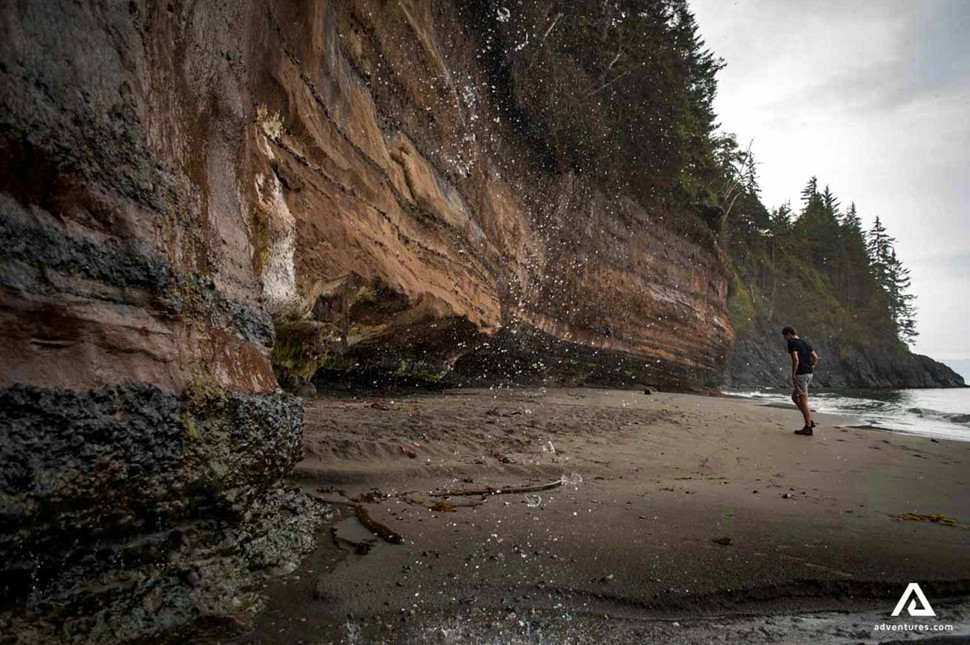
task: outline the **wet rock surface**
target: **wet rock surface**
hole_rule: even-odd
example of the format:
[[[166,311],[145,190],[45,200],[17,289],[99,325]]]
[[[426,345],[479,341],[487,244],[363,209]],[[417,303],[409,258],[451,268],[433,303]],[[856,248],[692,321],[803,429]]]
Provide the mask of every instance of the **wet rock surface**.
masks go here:
[[[16,386],[0,392],[0,503],[0,559],[4,564],[0,595],[0,628],[20,643],[49,643],[80,638],[90,642],[117,642],[152,634],[204,616],[249,616],[258,607],[257,582],[268,570],[297,561],[313,544],[313,534],[323,512],[298,493],[281,488],[280,483],[301,456],[302,401],[292,396],[243,394],[215,390],[177,397],[151,385],[106,387],[99,390],[77,392]]]
[[[331,513],[295,489],[277,485],[249,499],[245,508],[184,518],[162,530],[149,529],[126,537],[106,535],[73,551],[65,549],[55,578],[33,578],[26,601],[0,605],[0,626],[5,642],[28,645],[68,642],[103,643],[133,642],[154,643],[176,637],[186,625],[212,625],[222,634],[239,633],[263,606],[266,598],[259,590],[265,578],[291,573],[316,544],[319,525],[329,519]]]
[[[6,565],[0,599],[12,603],[55,583],[72,564],[106,558],[116,542],[193,518],[236,516],[283,478],[301,457],[302,401],[293,397],[213,393],[206,399],[183,400],[151,386],[104,388],[90,393],[15,387],[0,393],[0,457],[4,465],[0,488],[4,509],[0,531],[0,557]]]
[[[129,640],[203,616],[247,615],[258,572],[289,568],[309,546],[320,513],[279,484],[300,457],[301,402],[279,391],[271,363],[274,268],[265,262],[252,214],[260,202],[255,175],[272,171],[246,153],[260,141],[250,83],[241,63],[251,42],[239,39],[253,18],[245,9],[226,2],[199,11],[179,3],[27,2],[0,7],[0,376],[0,633],[29,644],[81,639],[102,643]]]
[[[292,295],[297,305],[285,313],[280,343],[306,351],[285,353],[275,364],[304,381],[330,388],[347,382],[370,385],[483,381],[635,383],[652,373],[659,384],[682,389],[716,384],[733,333],[725,315],[726,276],[710,235],[691,213],[651,212],[622,195],[604,193],[584,177],[543,166],[509,120],[481,58],[482,35],[460,3],[386,5],[364,1],[355,3],[275,4],[267,13],[273,24],[284,25],[259,69],[276,83],[258,98],[266,103],[261,128],[270,134],[261,149],[275,173],[266,188],[266,221],[290,221],[296,251]],[[673,228],[670,222],[699,225],[696,240]],[[294,34],[290,25],[316,25],[312,33]],[[310,358],[296,365],[291,354]]]

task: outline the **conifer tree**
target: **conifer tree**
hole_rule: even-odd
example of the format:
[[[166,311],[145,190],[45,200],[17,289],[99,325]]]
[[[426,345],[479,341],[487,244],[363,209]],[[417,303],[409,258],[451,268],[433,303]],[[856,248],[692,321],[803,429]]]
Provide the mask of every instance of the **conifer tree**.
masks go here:
[[[790,202],[786,200],[782,205],[772,211],[771,216],[771,229],[778,231],[790,228],[792,224],[792,210]]]
[[[878,217],[869,232],[865,232],[855,202],[844,209],[829,185],[820,190],[817,178],[813,176],[801,190],[802,206],[795,218],[788,202],[765,215],[764,224],[739,228],[748,218],[749,206],[739,198],[734,230],[746,234],[733,236],[729,249],[761,321],[775,324],[782,319],[810,318],[815,333],[830,336],[846,343],[888,342],[894,338],[909,343],[916,335],[914,298],[910,293],[910,274],[899,259],[895,249],[895,242]]]
[[[914,296],[907,292],[911,285],[910,270],[904,267],[898,258],[894,246],[896,240],[889,235],[878,216],[868,234],[867,245],[873,277],[887,298],[891,322],[895,335],[904,342],[911,342],[917,335],[915,317]]]
[[[889,292],[891,313],[897,335],[904,342],[912,342],[918,334],[916,330],[915,317],[916,310],[914,304],[915,296],[907,292],[911,285],[910,269],[904,267],[897,257],[895,249],[892,249],[888,258]]]
[[[861,240],[862,238],[862,230],[861,221],[857,213],[856,206],[853,201],[841,219],[841,224],[849,236],[858,235]]]
[[[829,214],[837,219],[838,217],[838,211],[839,205],[838,200],[831,191],[829,186],[826,185],[820,197],[821,197],[822,205]]]
[[[841,217],[840,224],[841,260],[843,265],[844,272],[841,284],[842,291],[841,296],[843,301],[852,310],[851,317],[858,318],[858,308],[865,306],[873,286],[869,269],[869,256],[867,251],[865,238],[854,201]]]
[[[840,247],[839,224],[833,209],[837,206],[837,201],[827,186],[824,193],[818,193],[817,178],[813,176],[803,190],[802,195],[804,205],[796,226],[803,240],[803,247],[809,255],[809,261],[827,274],[831,281],[834,277],[831,272],[838,270],[838,259]]]
[[[805,187],[801,192],[802,201],[806,209],[818,196],[817,176],[812,176]]]
[[[872,275],[880,287],[888,292],[889,274],[888,259],[895,240],[889,236],[879,217],[875,217],[874,223],[867,236],[866,242]]]

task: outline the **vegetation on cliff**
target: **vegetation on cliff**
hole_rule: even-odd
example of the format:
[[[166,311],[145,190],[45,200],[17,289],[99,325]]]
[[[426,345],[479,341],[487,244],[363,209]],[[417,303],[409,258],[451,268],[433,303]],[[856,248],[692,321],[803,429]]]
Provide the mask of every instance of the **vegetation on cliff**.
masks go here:
[[[553,172],[576,171],[660,214],[678,232],[715,247],[732,276],[728,312],[739,340],[765,337],[769,330],[794,321],[809,328],[814,338],[827,341],[845,356],[869,347],[904,358],[917,329],[908,273],[895,253],[893,241],[878,218],[871,231],[865,233],[854,203],[844,209],[828,187],[820,188],[814,176],[806,185],[797,213],[787,203],[770,212],[760,200],[754,154],[718,128],[713,107],[717,73],[724,65],[702,42],[695,19],[685,0],[523,3],[512,10],[484,0],[467,5],[464,16],[481,38],[494,101],[505,111],[541,162]]]
[[[733,276],[728,310],[736,333],[734,351],[725,374],[726,386],[742,387],[781,385],[785,379],[785,363],[780,359],[783,348],[778,333],[782,325],[795,324],[826,359],[815,379],[820,386],[897,388],[963,386],[962,378],[944,365],[910,352],[908,345],[916,336],[914,297],[909,291],[909,272],[896,255],[894,243],[878,216],[869,231],[864,231],[854,203],[843,209],[828,185],[820,190],[815,176],[803,188],[801,206],[797,214],[787,203],[769,212],[759,200],[753,161],[748,151],[742,164],[732,166],[738,195],[720,215],[718,239],[726,254]]]
[[[487,1],[470,3],[466,11],[482,38],[492,80],[493,98],[509,115],[548,166],[557,171],[571,170],[590,175],[650,206],[665,206],[675,210],[705,197],[718,170],[713,103],[716,87],[715,74],[722,66],[700,39],[695,19],[685,0],[617,1],[582,0],[570,3],[521,3],[512,11]]]
[[[871,231],[864,232],[854,202],[844,209],[827,185],[820,191],[816,177],[812,177],[803,189],[801,209],[795,214],[787,203],[769,212],[758,199],[756,183],[750,185],[732,216],[721,239],[733,262],[736,274],[729,310],[739,335],[758,329],[778,327],[788,321],[805,321],[817,337],[838,338],[841,345],[890,346],[899,350],[916,336],[914,298],[908,293],[909,273],[895,254],[893,239],[877,217]]]

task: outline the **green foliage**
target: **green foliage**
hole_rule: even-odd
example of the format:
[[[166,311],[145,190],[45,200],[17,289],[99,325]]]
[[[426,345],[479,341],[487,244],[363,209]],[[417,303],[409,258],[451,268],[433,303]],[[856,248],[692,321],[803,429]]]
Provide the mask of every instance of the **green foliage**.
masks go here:
[[[877,217],[867,239],[867,249],[869,257],[871,273],[886,296],[895,332],[900,339],[909,343],[918,335],[915,326],[915,307],[913,303],[916,297],[908,293],[911,282],[909,269],[905,268],[897,257],[894,246],[896,240],[891,237]]]
[[[367,284],[360,288],[361,289],[357,292],[356,301],[357,303],[373,304],[378,301],[378,292],[374,285]]]
[[[717,73],[724,65],[705,46],[686,0],[582,0],[504,5],[493,0],[470,0],[460,9],[469,31],[482,39],[482,52],[495,102],[500,105],[542,162],[556,170],[584,173],[648,206],[683,213],[693,209],[701,217],[675,217],[671,227],[694,240],[693,226],[712,232],[736,275],[729,299],[729,314],[738,333],[742,336],[764,326],[799,321],[819,335],[838,336],[848,344],[888,343],[911,339],[915,332],[908,274],[885,239],[870,234],[868,247],[854,203],[845,211],[829,186],[820,189],[816,176],[807,181],[797,217],[788,203],[770,213],[760,201],[755,157],[729,134],[717,134],[713,104]]]
[[[403,377],[431,383],[435,383],[440,381],[447,374],[447,370],[442,370],[440,365],[432,362],[409,358],[405,358],[401,362],[394,375],[398,377]]]
[[[744,336],[752,332],[754,328],[754,323],[757,313],[752,297],[745,285],[737,275],[733,280],[732,292],[728,300],[728,314],[735,331],[739,336]]]
[[[715,74],[724,64],[706,49],[686,0],[578,0],[568,3],[520,3],[511,10],[488,0],[469,1],[463,11],[472,31],[482,38],[496,99],[546,162],[560,171],[569,169],[591,175],[638,198],[643,204],[685,205],[706,195],[717,172],[712,133],[715,126],[712,104],[716,88]]]
[[[819,192],[817,179],[813,176],[802,191],[802,208],[796,219],[787,203],[763,219],[739,211],[731,220],[728,250],[737,271],[748,292],[761,295],[752,299],[754,327],[778,328],[785,323],[811,328],[814,337],[839,338],[841,346],[881,344],[910,340],[915,333],[911,297],[905,292],[909,285],[908,272],[897,259],[889,236],[878,219],[868,237],[863,235],[859,216],[853,203],[841,214],[839,202],[828,186]],[[753,327],[745,322],[738,326],[735,318],[741,314],[740,289],[736,287],[728,309],[739,337],[750,333]]]

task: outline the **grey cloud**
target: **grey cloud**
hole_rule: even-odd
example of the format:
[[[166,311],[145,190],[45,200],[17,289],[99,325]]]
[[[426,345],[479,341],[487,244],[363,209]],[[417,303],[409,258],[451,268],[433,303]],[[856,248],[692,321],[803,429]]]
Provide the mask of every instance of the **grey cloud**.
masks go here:
[[[970,2],[963,0],[936,0],[922,5],[917,25],[913,30],[911,55],[908,59],[907,71],[914,83],[924,91],[949,87],[956,83],[970,79]]]

